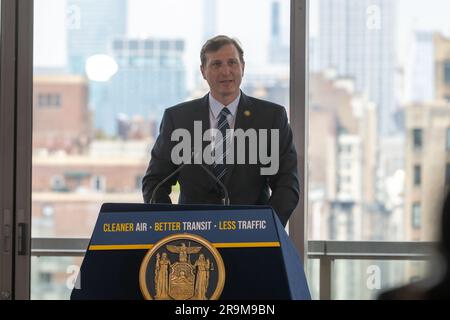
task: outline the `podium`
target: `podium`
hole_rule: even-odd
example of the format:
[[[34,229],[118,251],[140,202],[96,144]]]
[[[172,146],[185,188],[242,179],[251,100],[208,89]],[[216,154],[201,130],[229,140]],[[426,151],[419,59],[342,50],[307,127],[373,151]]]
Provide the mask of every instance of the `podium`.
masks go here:
[[[109,203],[102,206],[78,276],[77,283],[71,295],[71,299],[131,299],[135,300],[163,298],[169,300],[179,297],[195,300],[201,297],[208,299],[215,298],[222,300],[310,300],[310,294],[301,260],[274,211],[270,206],[171,205],[149,204],[115,204]],[[207,245],[212,248],[208,251]]]

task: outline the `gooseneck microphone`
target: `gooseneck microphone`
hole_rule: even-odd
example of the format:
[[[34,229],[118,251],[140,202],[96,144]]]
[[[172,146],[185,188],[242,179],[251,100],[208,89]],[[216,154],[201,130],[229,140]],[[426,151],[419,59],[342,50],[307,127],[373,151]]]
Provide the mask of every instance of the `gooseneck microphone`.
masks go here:
[[[195,161],[192,163],[200,165],[203,170],[217,183],[218,183],[221,188],[223,192],[224,198],[222,198],[222,204],[225,205],[229,206],[230,204],[229,194],[227,188],[222,182],[221,180],[216,177],[213,173],[200,162],[201,163],[195,163]],[[157,184],[152,193],[151,199],[150,200],[150,204],[155,204],[156,202],[155,201],[156,193],[162,185],[163,185],[169,180],[173,177],[179,172],[187,165],[191,163],[184,163],[181,165],[164,179],[160,182]],[[195,158],[196,155],[193,151],[191,155],[191,160]]]

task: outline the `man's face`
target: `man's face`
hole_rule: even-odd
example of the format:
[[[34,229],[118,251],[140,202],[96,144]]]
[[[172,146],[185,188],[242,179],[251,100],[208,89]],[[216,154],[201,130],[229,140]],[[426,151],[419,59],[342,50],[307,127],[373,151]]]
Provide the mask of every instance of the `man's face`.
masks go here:
[[[218,51],[206,53],[206,63],[200,68],[204,79],[208,82],[211,93],[214,98],[225,104],[223,101],[226,101],[227,104],[238,96],[244,71],[245,64],[240,61],[238,52],[234,45],[231,44],[221,47]]]

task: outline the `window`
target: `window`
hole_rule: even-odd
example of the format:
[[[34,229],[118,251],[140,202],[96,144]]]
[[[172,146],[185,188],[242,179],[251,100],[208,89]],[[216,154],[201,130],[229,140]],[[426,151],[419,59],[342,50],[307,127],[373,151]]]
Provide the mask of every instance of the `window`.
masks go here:
[[[51,97],[53,98],[52,104],[57,107],[60,107],[61,105],[61,95],[59,94],[55,94]]]
[[[52,278],[53,274],[48,272],[40,272],[39,275],[39,281],[44,284],[42,285],[50,284],[52,282]]]
[[[150,159],[150,149],[157,137],[161,119],[165,109],[193,98],[200,98],[209,91],[199,69],[201,47],[206,40],[217,34],[226,34],[239,39],[243,47],[247,64],[242,89],[246,94],[271,101],[289,107],[289,62],[290,0],[216,0],[217,6],[203,0],[191,2],[180,0],[172,0],[170,5],[155,1],[101,0],[93,2],[74,0],[60,1],[34,0],[34,79],[35,104],[47,108],[43,113],[37,106],[33,117],[33,146],[41,152],[33,154],[33,207],[37,207],[41,202],[54,203],[55,230],[48,234],[35,223],[32,232],[44,236],[65,237],[74,234],[81,237],[90,236],[99,210],[104,199],[113,199],[117,202],[142,202],[141,177],[145,172]],[[274,19],[262,20],[261,24],[245,24],[248,14],[257,17],[270,17],[272,1],[278,1],[279,7]],[[234,14],[238,5],[241,23],[231,24],[220,18]],[[77,212],[77,218],[69,228],[64,224],[71,209]],[[82,14],[78,22],[71,24],[76,17],[71,14],[66,22],[67,6]],[[51,186],[50,177],[59,174],[65,177],[65,184],[56,182]],[[89,58],[98,54],[104,58],[90,68]],[[51,113],[59,104],[68,114]],[[172,200],[176,204],[179,190],[174,186]],[[272,24],[278,24],[278,34],[270,34]],[[254,38],[266,29],[264,40]],[[81,193],[84,201],[72,201]],[[105,193],[106,197],[100,197],[91,190]],[[50,18],[47,13],[50,9],[53,13]],[[272,57],[270,47],[276,55]],[[181,16],[175,12],[184,12]]]
[[[446,165],[445,180],[445,184],[446,186],[450,186],[450,163],[447,163]]]
[[[166,50],[168,50],[170,45],[169,41],[164,40],[160,42],[160,50],[168,51]]]
[[[112,199],[116,202],[142,202],[141,183],[150,159],[150,149],[156,139],[161,118],[166,108],[208,94],[207,86],[199,70],[201,45],[215,34],[226,34],[239,39],[245,51],[246,75],[241,87],[246,94],[271,101],[289,107],[289,34],[290,0],[275,0],[281,4],[275,21],[261,19],[270,15],[270,0],[264,0],[267,5],[261,5],[262,0],[215,0],[217,5],[209,5],[212,1],[193,1],[175,0],[168,2],[152,1],[103,0],[93,2],[74,0],[60,1],[34,0],[34,78],[33,88],[36,93],[33,133],[33,146],[43,152],[33,153],[32,218],[32,237],[90,237],[102,202]],[[49,227],[37,222],[43,202],[53,206],[53,224]],[[66,8],[76,8],[80,15],[78,23],[69,23],[75,18]],[[103,58],[91,68],[85,63],[94,55]],[[50,113],[55,106],[65,106],[68,114]],[[270,37],[271,23],[279,23],[277,36]],[[177,203],[179,188],[174,186],[172,194],[172,203]],[[236,7],[240,9],[235,24],[221,17],[236,16]],[[249,14],[258,19],[258,24],[246,24]],[[59,173],[65,178],[52,183],[50,177]],[[267,30],[264,40],[255,38],[262,30]],[[268,47],[273,48],[278,57],[271,57]],[[38,115],[39,107],[47,108]]]
[[[106,190],[106,180],[104,176],[93,176],[92,179],[92,188],[94,191],[103,192]]]
[[[51,189],[54,191],[62,191],[66,188],[65,184],[65,180],[63,176],[53,176],[51,179],[50,183],[51,185]]]
[[[119,50],[123,49],[123,42],[120,40],[115,40],[113,43],[114,50]]]
[[[341,144],[340,146],[339,144],[338,151],[343,154],[347,154],[352,152],[352,146],[350,145]]]
[[[42,215],[46,218],[51,219],[53,217],[54,213],[54,209],[52,205],[46,204],[42,206]]]
[[[146,40],[144,43],[144,48],[147,50],[153,50],[154,44],[154,42],[150,40]]]
[[[308,240],[414,240],[427,241],[432,239],[426,233],[417,235],[410,220],[414,201],[420,199],[421,203],[415,206],[415,212],[420,214],[421,228],[428,230],[428,223],[435,220],[430,209],[429,186],[436,186],[437,191],[443,189],[445,164],[450,151],[450,109],[444,99],[450,95],[446,81],[450,81],[450,36],[444,33],[448,24],[445,20],[419,32],[410,22],[439,9],[444,2],[431,0],[434,5],[426,5],[419,0],[370,1],[338,0],[310,0],[309,30],[308,111],[308,198]],[[345,215],[354,218],[353,224],[338,225],[337,220],[327,219],[337,213],[331,204],[338,204],[344,201],[354,202],[354,206],[346,209]],[[442,168],[435,174],[427,174],[426,168]],[[412,41],[410,51],[405,44]],[[399,75],[399,67],[406,72]],[[370,225],[360,221],[373,221]],[[398,96],[405,97],[399,102]],[[351,177],[350,183],[345,177]],[[346,197],[341,197],[344,190]]]
[[[445,84],[450,85],[450,61],[446,61],[444,65],[444,78]]]
[[[39,94],[38,99],[38,105],[39,107],[43,107],[48,105],[47,99],[47,95],[41,94]]]
[[[447,128],[446,144],[446,150],[449,151],[450,151],[450,128]]]
[[[420,186],[421,184],[421,166],[419,165],[415,165],[414,168],[414,186]]]
[[[138,48],[138,42],[135,40],[133,40],[129,42],[129,46],[130,50],[137,50]]]
[[[41,107],[60,107],[61,105],[61,95],[57,93],[40,93],[38,96],[38,106]]]
[[[413,143],[414,149],[421,149],[422,147],[422,129],[413,129]]]
[[[184,42],[179,40],[175,42],[175,46],[176,50],[181,51],[185,50],[184,49]]]
[[[421,226],[421,205],[419,202],[415,202],[412,206],[412,227],[415,229],[419,229]]]
[[[135,182],[136,189],[141,190],[142,188],[142,183],[143,175],[137,175],[136,178],[136,184]]]

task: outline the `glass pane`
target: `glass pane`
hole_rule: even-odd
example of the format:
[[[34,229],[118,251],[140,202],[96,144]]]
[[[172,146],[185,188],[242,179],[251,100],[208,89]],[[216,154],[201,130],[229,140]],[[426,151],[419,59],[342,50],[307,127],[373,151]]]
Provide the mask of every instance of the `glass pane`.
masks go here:
[[[450,24],[444,12],[450,8],[450,2],[443,0],[422,1],[418,0],[310,0],[310,48],[309,141],[309,187],[308,202],[309,239],[326,240],[436,240],[435,227],[439,218],[448,154],[446,148],[450,123],[449,84],[447,80],[450,42]],[[420,203],[421,219],[419,228],[412,220],[413,203]]]
[[[450,151],[450,128],[448,128],[447,131],[447,148],[446,146],[447,151]]]
[[[314,300],[319,300],[320,298],[320,260],[318,259],[307,259],[306,261],[306,265],[305,272],[307,276],[308,286],[310,291],[311,297]]]
[[[142,203],[141,181],[150,159],[150,151],[157,136],[161,118],[165,109],[181,102],[201,97],[208,93],[208,88],[200,73],[200,50],[206,39],[218,34],[225,34],[239,39],[245,52],[246,67],[241,89],[248,95],[272,101],[289,107],[289,40],[290,0],[284,0],[170,0],[166,1],[154,0],[34,0],[34,56],[32,223],[32,237],[90,237],[102,202]],[[53,275],[37,275],[33,285],[54,281]],[[172,202],[177,203],[179,188],[175,186],[172,193]],[[46,297],[39,288],[33,288],[36,297]],[[33,259],[33,271],[40,272],[36,265],[38,260]],[[248,23],[250,15],[254,23]],[[66,294],[63,288],[57,292]]]
[[[332,290],[332,299],[341,300],[364,300],[377,299],[380,293],[389,289],[408,284],[423,279],[429,275],[430,262],[422,261],[382,261],[360,260],[336,260],[333,265]]]
[[[413,145],[415,149],[421,149],[422,147],[422,129],[413,129]]]
[[[450,186],[450,164],[448,163],[447,162],[446,168],[446,172],[445,176],[446,186]]]
[[[31,275],[31,300],[69,300],[71,292],[76,283],[77,276],[83,259],[79,257],[32,257],[31,262],[32,266]]]
[[[158,133],[159,125],[164,109],[189,99],[201,97],[209,90],[199,71],[199,51],[206,38],[216,34],[226,34],[239,39],[245,51],[246,71],[242,88],[245,93],[289,106],[289,1],[205,1],[201,0],[183,1],[99,0],[94,3],[88,0],[36,0],[35,5],[34,113],[33,150],[33,236],[86,237],[90,235],[101,204],[105,202],[143,202],[140,182],[150,159],[150,151]],[[260,22],[248,25],[245,21],[250,14]],[[236,21],[243,22],[230,24],[227,16],[237,14]],[[173,202],[177,201],[177,188],[173,188]]]

